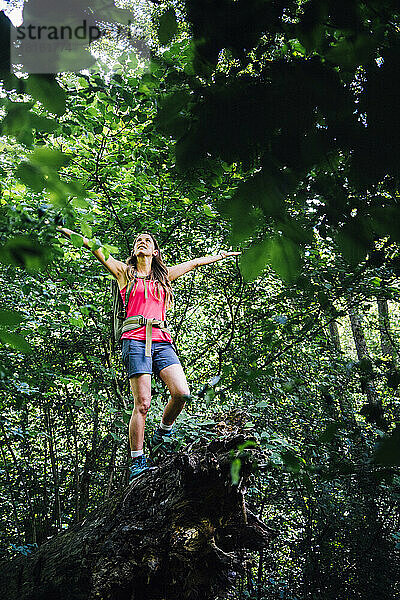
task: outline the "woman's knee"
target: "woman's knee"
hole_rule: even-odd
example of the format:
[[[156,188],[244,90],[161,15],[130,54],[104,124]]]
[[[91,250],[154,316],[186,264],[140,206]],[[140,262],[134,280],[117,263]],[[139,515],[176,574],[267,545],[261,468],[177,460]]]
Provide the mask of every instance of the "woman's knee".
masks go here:
[[[179,403],[183,405],[190,400],[191,396],[190,397],[190,392],[188,388],[183,388],[175,390],[174,390],[172,394],[171,395],[174,402]]]
[[[130,381],[131,388],[134,399],[134,408],[133,413],[139,413],[145,417],[150,407],[151,397],[151,374],[140,374],[131,378]]]
[[[135,398],[135,402],[134,411],[139,412],[142,416],[146,416],[149,410],[151,402],[151,396],[146,394],[140,394]]]

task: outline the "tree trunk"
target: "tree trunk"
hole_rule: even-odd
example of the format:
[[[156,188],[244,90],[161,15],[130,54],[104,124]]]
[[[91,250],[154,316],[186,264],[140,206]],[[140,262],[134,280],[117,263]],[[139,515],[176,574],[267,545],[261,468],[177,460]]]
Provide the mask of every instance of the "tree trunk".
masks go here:
[[[370,361],[367,345],[362,325],[360,315],[351,307],[349,312],[352,331],[356,349],[357,355],[359,361]],[[378,402],[374,385],[367,377],[362,377],[361,380],[362,391],[367,394],[368,403],[372,406],[377,406]]]
[[[395,353],[391,338],[388,305],[388,301],[384,298],[377,298],[378,312],[378,317],[379,327],[381,346],[381,351],[383,356],[390,359],[390,362],[394,365],[394,361]]]
[[[79,492],[79,519],[83,518],[85,515],[89,501],[89,495],[90,485],[95,465],[95,461],[98,451],[99,429],[99,413],[98,402],[96,399],[93,409],[93,427],[91,439],[91,448],[86,450],[86,455],[82,475],[80,479]]]
[[[58,530],[61,530],[61,505],[59,483],[58,463],[57,459],[55,439],[53,430],[52,419],[49,405],[46,405],[44,410],[45,422],[48,435],[49,452],[51,468],[53,478],[54,500],[54,519]]]
[[[252,451],[242,451],[240,480],[237,486],[231,484],[231,463],[245,437],[237,432],[228,437],[205,444],[200,441],[187,450],[171,455],[154,470],[145,472],[80,523],[41,546],[35,554],[27,558],[21,557],[0,566],[0,597],[13,600],[160,600],[211,600],[231,587],[240,568],[243,549],[262,550],[276,534],[246,508],[244,500],[245,483],[251,472],[252,464]]]
[[[338,352],[341,352],[341,345],[339,333],[338,326],[336,321],[331,321],[329,324],[329,331],[331,340],[334,347]]]

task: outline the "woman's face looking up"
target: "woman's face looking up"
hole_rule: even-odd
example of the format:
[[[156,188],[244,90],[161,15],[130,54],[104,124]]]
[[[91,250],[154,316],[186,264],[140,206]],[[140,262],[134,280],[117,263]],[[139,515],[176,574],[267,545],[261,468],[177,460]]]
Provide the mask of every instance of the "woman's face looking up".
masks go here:
[[[158,253],[155,246],[154,242],[152,238],[149,234],[140,234],[136,239],[134,245],[133,252],[135,256],[150,256],[155,255]]]

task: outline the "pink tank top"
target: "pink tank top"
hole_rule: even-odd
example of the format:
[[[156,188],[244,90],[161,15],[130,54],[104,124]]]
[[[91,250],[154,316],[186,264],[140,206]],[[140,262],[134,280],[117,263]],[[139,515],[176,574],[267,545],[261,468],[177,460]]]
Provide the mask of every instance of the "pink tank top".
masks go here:
[[[133,288],[130,294],[127,310],[127,316],[141,315],[147,318],[155,318],[164,321],[166,312],[164,300],[165,300],[165,292],[161,285],[157,286],[156,282],[137,278]],[[145,326],[123,333],[121,339],[128,338],[126,339],[146,340]],[[152,341],[168,342],[172,343],[172,339],[170,335],[162,331],[158,327],[153,327],[152,332]],[[120,292],[123,301],[125,303],[126,285]],[[145,284],[147,289],[147,299],[145,296]]]

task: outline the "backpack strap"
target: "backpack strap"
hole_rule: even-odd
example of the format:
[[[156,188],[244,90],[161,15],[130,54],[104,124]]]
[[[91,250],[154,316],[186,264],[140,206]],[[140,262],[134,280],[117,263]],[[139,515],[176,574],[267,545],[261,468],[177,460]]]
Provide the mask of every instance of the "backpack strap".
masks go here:
[[[152,332],[152,328],[156,327],[171,335],[166,322],[153,318],[147,318],[140,315],[134,315],[127,318],[127,311],[130,295],[136,284],[138,279],[144,279],[144,290],[145,298],[148,298],[148,291],[146,285],[146,281],[150,280],[150,276],[144,277],[138,276],[135,270],[133,279],[128,282],[126,287],[125,298],[122,314],[119,316],[123,320],[121,333],[137,329],[141,327],[145,326],[146,335],[145,348],[145,357],[151,357]],[[172,345],[176,348],[175,344]]]
[[[127,310],[130,296],[133,289],[136,283],[136,277],[134,277],[134,279],[129,281],[127,284],[125,295],[125,299],[123,307],[123,313],[121,317],[124,321],[127,317]]]

